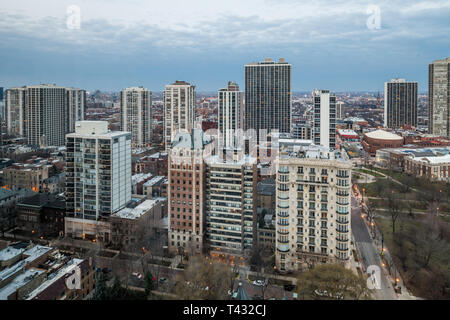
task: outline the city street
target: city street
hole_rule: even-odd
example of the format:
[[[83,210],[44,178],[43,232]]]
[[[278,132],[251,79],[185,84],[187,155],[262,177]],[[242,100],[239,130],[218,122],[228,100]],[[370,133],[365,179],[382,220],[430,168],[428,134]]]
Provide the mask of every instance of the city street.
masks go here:
[[[381,300],[396,300],[397,297],[381,265],[381,260],[372,240],[369,234],[369,232],[361,215],[361,208],[359,203],[352,192],[351,206],[352,204],[352,214],[351,225],[353,234],[361,261],[365,271],[369,265],[375,265],[379,267],[381,271],[381,289],[375,291],[374,298]]]

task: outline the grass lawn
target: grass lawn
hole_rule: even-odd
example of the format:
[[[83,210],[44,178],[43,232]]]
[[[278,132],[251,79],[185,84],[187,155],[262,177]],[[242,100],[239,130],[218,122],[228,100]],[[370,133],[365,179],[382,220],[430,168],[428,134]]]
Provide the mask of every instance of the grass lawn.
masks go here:
[[[358,168],[353,170],[355,171],[368,174],[376,177],[383,178],[384,176],[376,172],[373,172],[366,169],[362,169]]]

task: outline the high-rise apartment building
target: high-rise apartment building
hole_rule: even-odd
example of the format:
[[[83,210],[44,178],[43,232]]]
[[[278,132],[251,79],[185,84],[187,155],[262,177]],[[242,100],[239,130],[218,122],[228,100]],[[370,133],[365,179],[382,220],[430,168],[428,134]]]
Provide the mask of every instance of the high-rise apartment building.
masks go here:
[[[6,114],[4,98],[4,88],[2,87],[0,87],[0,121],[5,120],[6,118]]]
[[[314,143],[317,145],[321,145],[334,150],[336,145],[336,96],[328,90],[316,90],[313,92],[314,114]]]
[[[108,121],[82,121],[75,124],[75,133],[66,134],[66,159],[67,163],[66,184],[66,204],[67,216],[65,225],[66,233],[77,238],[98,237],[107,242],[110,235],[98,230],[101,225],[102,219],[123,208],[131,199],[131,133],[118,131],[116,132],[108,131]]]
[[[257,159],[238,152],[228,159],[222,155],[211,156],[205,160],[207,164],[206,215],[206,221],[207,241],[211,254],[216,254],[218,253],[241,256],[249,251],[256,242],[256,227]],[[230,152],[234,153],[235,149]]]
[[[442,60],[438,60],[429,65],[429,88],[428,92],[429,106],[429,133],[435,135],[450,138],[450,57]]]
[[[84,90],[62,87],[51,84],[45,84],[36,86],[27,86],[8,89],[6,92],[6,120],[8,129],[8,133],[27,138],[27,144],[46,146],[63,146],[65,142],[65,134],[74,131],[75,121],[84,119],[84,110],[86,102],[86,94]]]
[[[169,176],[168,181],[168,219],[169,223],[168,238],[170,252],[175,252],[182,250],[189,254],[198,253],[202,253],[204,247],[205,225],[204,211],[205,191],[205,164],[203,160],[208,145],[212,146],[201,129],[193,129],[191,133],[185,132],[179,132],[175,137],[172,143],[169,154],[168,172]]]
[[[65,120],[66,122],[66,133],[70,133],[75,132],[75,122],[84,120],[84,116],[86,105],[86,92],[87,91],[73,88],[66,88],[66,108],[67,108]]]
[[[345,118],[345,103],[341,101],[337,101],[339,102],[336,102],[336,119],[340,119],[340,120]]]
[[[313,129],[310,124],[301,124],[293,125],[291,134],[293,138],[297,139],[306,140],[312,140],[313,138]]]
[[[163,95],[164,103],[164,140],[166,152],[168,152],[172,141],[175,137],[178,131],[190,132],[193,127],[194,129],[195,105],[195,86],[183,81],[177,81],[170,85],[166,85],[165,90]]]
[[[16,88],[7,89],[5,93],[5,111],[7,130],[8,134],[19,136],[25,136],[25,103],[26,91],[25,87],[18,87]]]
[[[276,209],[276,265],[279,271],[297,270],[306,265],[310,266],[317,263],[338,262],[348,261],[350,254],[351,231],[350,218],[350,202],[352,165],[344,155],[338,151],[330,152],[328,148],[321,146],[306,146],[297,152],[280,156],[279,165],[276,182],[277,186]]]
[[[218,132],[219,138],[223,146],[228,147],[226,148],[238,147],[239,142],[238,141],[239,137],[242,133],[240,129],[244,130],[244,96],[242,91],[239,91],[239,86],[235,83],[230,81],[227,88],[220,89],[218,93]]]
[[[121,130],[124,131],[131,132],[132,136],[132,147],[145,147],[150,145],[152,140],[152,92],[142,87],[130,87],[121,91],[120,96],[120,101],[121,115],[120,119],[121,123]]]
[[[292,66],[282,59],[277,62],[275,62],[267,58],[265,62],[252,63],[245,65],[245,115],[246,129],[255,129],[259,138],[259,129],[266,129],[268,134],[275,129],[280,132],[289,133],[291,128],[291,113],[292,101],[291,82]]]
[[[407,125],[417,127],[417,110],[418,88],[418,82],[408,82],[404,79],[392,79],[391,81],[385,83],[384,102],[384,127],[391,128],[399,128]]]

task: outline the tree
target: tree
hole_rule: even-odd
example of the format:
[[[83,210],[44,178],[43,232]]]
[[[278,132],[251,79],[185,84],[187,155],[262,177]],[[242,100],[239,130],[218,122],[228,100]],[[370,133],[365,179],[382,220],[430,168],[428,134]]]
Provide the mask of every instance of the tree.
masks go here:
[[[148,270],[145,274],[144,283],[145,281],[145,292],[147,296],[150,294],[151,290],[153,290],[155,285],[154,282],[154,278],[151,272]]]
[[[177,277],[177,284],[175,287],[175,292],[181,299],[190,300],[224,300],[228,298],[229,279],[232,275],[230,268],[225,264],[213,261],[213,260],[199,255],[191,258],[188,266],[183,273]]]
[[[370,298],[372,291],[367,286],[367,281],[364,277],[356,275],[351,271],[339,264],[325,264],[316,267],[301,274],[297,280],[297,288],[299,296],[306,296],[311,299],[329,299],[333,300],[340,299],[354,299],[352,300],[366,299]]]
[[[93,297],[94,300],[108,300],[108,289],[106,283],[107,280],[105,274],[102,272],[97,272],[96,275],[96,280],[95,289]]]
[[[388,211],[391,218],[392,228],[392,232],[394,236],[395,234],[395,228],[397,220],[401,212],[401,208],[398,200],[395,194],[394,190],[390,189],[386,190],[387,195],[386,195],[388,202]]]

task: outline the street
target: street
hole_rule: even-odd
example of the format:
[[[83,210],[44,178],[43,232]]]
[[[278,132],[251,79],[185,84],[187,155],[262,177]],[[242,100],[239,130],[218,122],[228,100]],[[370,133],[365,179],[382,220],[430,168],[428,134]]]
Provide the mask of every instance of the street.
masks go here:
[[[397,297],[381,265],[381,260],[372,240],[369,234],[369,232],[361,215],[361,208],[359,203],[352,191],[352,197],[351,202],[352,208],[351,212],[352,216],[351,223],[352,230],[360,258],[360,261],[366,271],[368,266],[375,265],[379,267],[381,271],[380,277],[381,279],[381,289],[375,291],[374,298],[378,300],[397,300]]]

